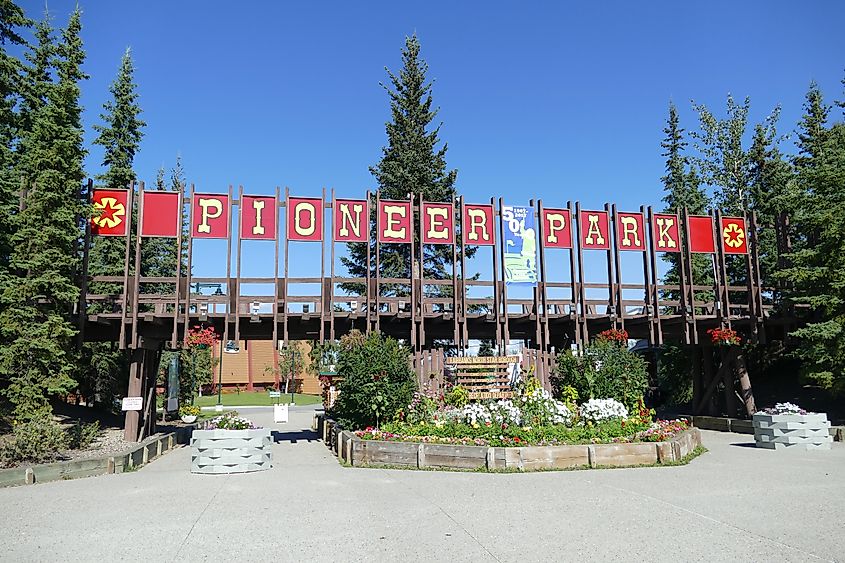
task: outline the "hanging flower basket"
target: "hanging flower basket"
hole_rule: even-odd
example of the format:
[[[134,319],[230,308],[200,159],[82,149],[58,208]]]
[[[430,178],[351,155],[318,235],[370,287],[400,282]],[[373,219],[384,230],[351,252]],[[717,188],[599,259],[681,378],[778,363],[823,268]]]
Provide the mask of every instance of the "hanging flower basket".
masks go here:
[[[707,332],[710,336],[712,344],[715,345],[728,346],[741,344],[741,339],[735,330],[728,328],[718,328],[716,329],[709,329]]]
[[[203,328],[197,325],[189,330],[186,340],[187,346],[203,350],[207,349],[212,346],[217,342],[217,336],[213,327],[209,327]]]
[[[627,331],[623,329],[609,329],[599,333],[597,338],[600,340],[616,342],[622,344],[627,344],[629,336]]]

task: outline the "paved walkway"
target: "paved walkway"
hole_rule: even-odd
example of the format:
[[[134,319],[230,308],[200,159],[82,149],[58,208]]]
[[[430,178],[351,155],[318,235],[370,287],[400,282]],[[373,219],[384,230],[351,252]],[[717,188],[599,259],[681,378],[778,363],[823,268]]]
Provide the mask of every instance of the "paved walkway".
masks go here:
[[[749,436],[704,431],[704,443],[712,451],[685,467],[506,474],[489,474],[342,468],[310,431],[311,410],[295,410],[289,424],[273,425],[269,411],[249,411],[253,420],[282,432],[283,441],[274,447],[274,469],[261,473],[225,476],[191,475],[189,448],[181,448],[132,473],[0,490],[0,561],[302,561],[845,561],[845,446],[837,442],[831,452],[770,452],[748,447]]]

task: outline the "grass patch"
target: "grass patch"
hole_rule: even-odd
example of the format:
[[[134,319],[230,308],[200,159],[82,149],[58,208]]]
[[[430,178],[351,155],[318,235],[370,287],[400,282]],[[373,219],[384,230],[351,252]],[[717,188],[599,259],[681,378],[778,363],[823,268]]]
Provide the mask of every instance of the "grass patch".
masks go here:
[[[267,392],[222,393],[222,403],[224,407],[253,406],[270,406],[275,405],[279,401],[286,403],[290,401],[290,394],[282,394],[281,399],[271,398]],[[322,399],[319,395],[298,394],[294,394],[294,405],[310,405],[322,403]],[[217,403],[218,395],[207,395],[209,396],[196,397],[194,404],[201,407],[215,406]]]

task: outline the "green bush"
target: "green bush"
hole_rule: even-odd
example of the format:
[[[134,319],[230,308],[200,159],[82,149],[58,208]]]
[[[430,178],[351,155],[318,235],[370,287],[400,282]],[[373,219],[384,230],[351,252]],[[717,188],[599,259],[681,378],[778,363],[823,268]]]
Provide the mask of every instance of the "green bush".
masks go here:
[[[657,373],[657,385],[665,404],[672,406],[682,405],[692,400],[693,390],[691,371],[691,358],[689,350],[675,344],[667,344],[660,349]]]
[[[93,442],[100,432],[99,422],[95,421],[87,424],[83,424],[80,419],[67,431],[68,440],[67,443],[70,449],[83,449],[89,447]]]
[[[411,402],[417,384],[409,365],[409,350],[393,339],[375,331],[365,336],[356,330],[341,338],[337,361],[337,372],[343,379],[339,386],[340,395],[330,413],[345,427],[352,429],[376,426],[383,421],[392,420],[397,413]]]
[[[52,461],[58,457],[59,452],[67,447],[68,441],[68,436],[58,423],[47,416],[13,425],[13,435],[0,445],[0,462],[4,465],[12,465],[23,462],[40,463]]]
[[[581,400],[613,398],[632,408],[648,387],[648,374],[646,362],[640,357],[627,349],[625,345],[606,339],[598,339],[586,347],[581,356],[570,353],[560,354],[557,359],[557,373],[552,380],[555,397],[562,398],[566,387],[572,386]]]
[[[464,387],[460,385],[454,385],[445,395],[445,404],[451,406],[461,409],[469,402],[469,391]]]

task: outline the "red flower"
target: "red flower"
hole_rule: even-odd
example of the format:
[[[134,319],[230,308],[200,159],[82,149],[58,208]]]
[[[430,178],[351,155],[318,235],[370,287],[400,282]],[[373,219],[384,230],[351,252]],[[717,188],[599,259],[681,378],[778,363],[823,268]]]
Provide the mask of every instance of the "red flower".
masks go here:
[[[614,341],[620,343],[627,343],[628,339],[628,334],[626,330],[618,329],[608,329],[600,333],[597,338],[600,340],[609,341]]]

